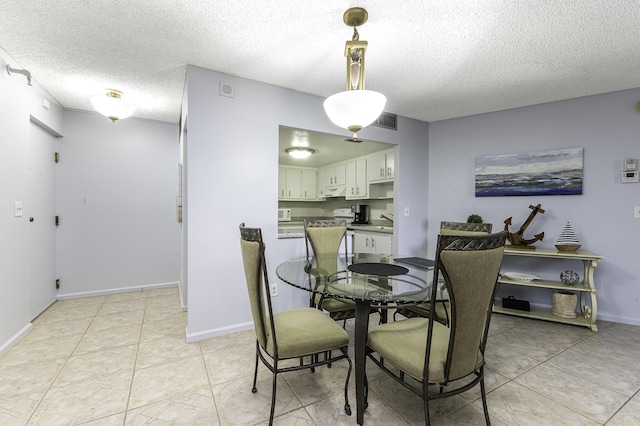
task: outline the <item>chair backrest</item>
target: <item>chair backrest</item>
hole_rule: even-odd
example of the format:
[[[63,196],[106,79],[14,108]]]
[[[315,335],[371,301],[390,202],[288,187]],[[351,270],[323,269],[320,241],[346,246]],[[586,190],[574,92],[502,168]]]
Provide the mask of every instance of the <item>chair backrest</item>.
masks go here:
[[[442,221],[440,225],[440,234],[445,235],[475,235],[490,234],[492,230],[492,223],[474,223],[458,222]]]
[[[502,261],[507,232],[503,232],[495,234],[483,235],[439,235],[436,253],[435,280],[440,275],[444,280],[449,294],[450,308],[450,337],[445,370],[445,381],[451,381],[465,376],[478,369],[479,352],[483,358],[498,277]],[[430,344],[435,318],[430,318],[427,345],[427,354],[430,354]],[[431,298],[432,306],[437,301],[437,289],[433,286]],[[424,371],[427,372],[428,358],[427,358]],[[430,316],[435,317],[432,309]]]
[[[260,228],[247,228],[243,223],[239,225],[241,238],[240,242],[246,282],[250,303],[254,325],[255,335],[260,345],[265,349],[267,345],[267,338],[272,334],[268,331],[274,329],[272,315],[272,309],[270,295],[268,291],[268,280],[265,259],[265,249]],[[274,341],[274,348],[277,347]]]
[[[321,269],[327,274],[332,274],[337,272],[337,256],[343,243],[345,257],[347,253],[346,230],[347,232],[346,221],[342,220],[305,220],[304,225],[307,259],[313,253],[317,262],[316,267]]]

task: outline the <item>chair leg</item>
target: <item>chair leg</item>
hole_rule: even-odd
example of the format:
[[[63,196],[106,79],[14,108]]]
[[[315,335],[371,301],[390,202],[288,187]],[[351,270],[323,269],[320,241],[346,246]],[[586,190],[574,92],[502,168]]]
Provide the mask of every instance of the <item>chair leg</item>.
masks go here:
[[[274,364],[273,380],[272,385],[272,392],[271,407],[270,412],[269,425],[272,425],[273,423],[275,409],[276,399],[277,377],[277,361],[275,361]]]
[[[256,343],[256,355],[255,362],[254,377],[253,382],[252,393],[256,393],[257,391],[257,386],[256,388],[257,381],[257,377],[259,358],[259,346],[257,342]]]
[[[349,382],[352,370],[352,362],[350,358],[347,358],[349,365],[347,376],[345,383],[345,404],[344,409],[346,414],[350,416],[352,414],[348,399],[348,390]]]
[[[429,404],[428,398],[425,398],[424,403],[424,409],[425,421],[425,425],[428,426],[430,425]]]
[[[423,382],[423,403],[425,419],[425,425],[428,426],[430,425],[429,404],[429,401],[428,384],[425,383],[427,382]]]
[[[491,424],[489,416],[487,401],[486,397],[486,393],[483,370],[482,373],[482,377],[480,381],[481,393],[482,400],[485,418],[485,419],[487,426],[490,426]]]
[[[368,384],[368,379],[365,370],[364,379],[364,394],[365,392],[364,399],[364,405],[365,411],[368,406],[368,389],[369,391]]]

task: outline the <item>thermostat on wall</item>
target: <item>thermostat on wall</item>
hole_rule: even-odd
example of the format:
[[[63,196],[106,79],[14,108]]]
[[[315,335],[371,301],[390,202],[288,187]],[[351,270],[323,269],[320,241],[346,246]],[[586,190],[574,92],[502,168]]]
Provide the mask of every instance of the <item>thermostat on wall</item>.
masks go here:
[[[621,183],[638,183],[639,181],[639,172],[637,171],[623,171],[621,174]]]

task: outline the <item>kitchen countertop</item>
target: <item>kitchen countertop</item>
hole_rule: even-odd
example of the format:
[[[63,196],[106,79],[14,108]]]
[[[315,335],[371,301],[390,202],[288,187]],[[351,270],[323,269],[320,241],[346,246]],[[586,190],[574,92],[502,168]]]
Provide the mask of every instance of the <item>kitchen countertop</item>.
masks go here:
[[[294,220],[290,222],[279,222],[279,227],[278,238],[304,238],[303,221],[298,220]],[[389,226],[389,222],[379,221],[372,221],[372,224],[352,224],[347,221],[347,227],[348,231],[358,231],[374,232],[386,234],[393,234],[393,227]]]
[[[384,225],[366,224],[359,225],[347,224],[347,228],[351,230],[357,231],[357,230],[369,232],[373,232],[389,234],[393,234],[393,226]]]

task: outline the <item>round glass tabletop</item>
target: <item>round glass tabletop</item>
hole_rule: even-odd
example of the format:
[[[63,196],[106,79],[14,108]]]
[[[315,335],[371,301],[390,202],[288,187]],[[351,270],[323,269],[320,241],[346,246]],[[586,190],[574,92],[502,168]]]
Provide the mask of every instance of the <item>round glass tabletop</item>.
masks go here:
[[[302,257],[289,260],[279,265],[276,270],[277,276],[286,283],[305,290],[339,298],[355,300],[365,300],[374,303],[419,303],[429,300],[433,273],[433,267],[425,267],[403,262],[406,258],[389,255],[364,253],[356,253],[348,256],[315,256],[311,258]]]

